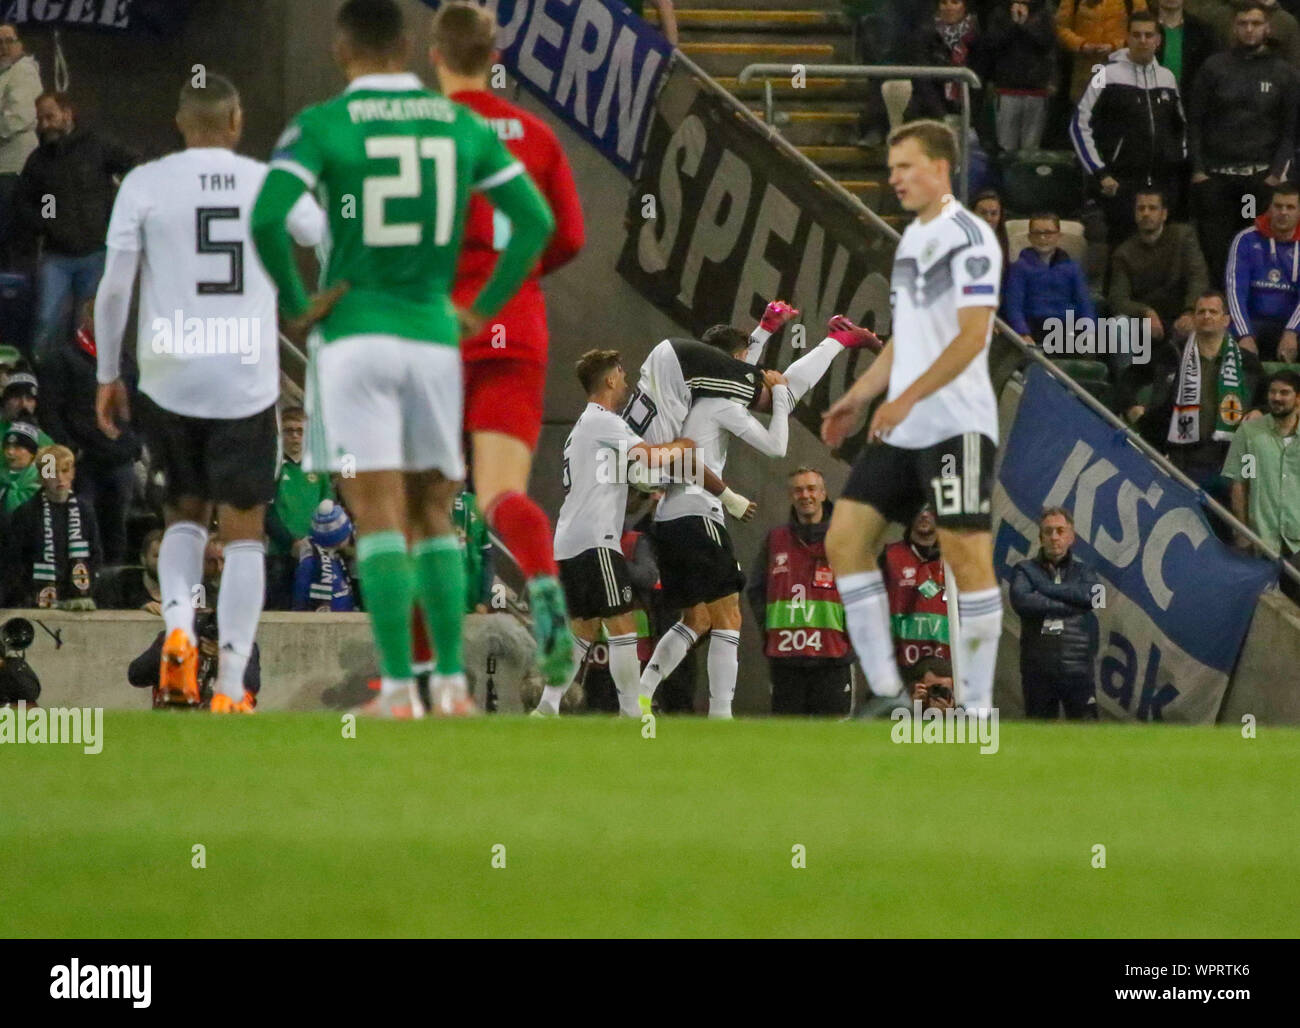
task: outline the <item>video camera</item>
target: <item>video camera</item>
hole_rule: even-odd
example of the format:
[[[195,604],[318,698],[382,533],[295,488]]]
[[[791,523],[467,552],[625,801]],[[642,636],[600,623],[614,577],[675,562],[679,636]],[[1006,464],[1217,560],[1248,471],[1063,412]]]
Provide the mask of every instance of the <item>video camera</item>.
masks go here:
[[[0,643],[3,647],[3,654],[4,658],[23,656],[34,640],[34,626],[29,620],[21,617],[14,617],[4,622],[0,627]]]

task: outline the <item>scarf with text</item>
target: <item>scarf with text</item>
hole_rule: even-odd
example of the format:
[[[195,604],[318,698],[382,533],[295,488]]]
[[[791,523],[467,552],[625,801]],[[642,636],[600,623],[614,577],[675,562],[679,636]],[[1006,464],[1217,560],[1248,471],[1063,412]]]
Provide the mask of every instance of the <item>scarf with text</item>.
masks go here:
[[[90,543],[83,529],[81,505],[75,496],[70,496],[66,503],[55,505],[43,492],[40,497],[42,517],[42,545],[41,560],[33,563],[33,581],[38,607],[51,607],[63,599],[89,597],[91,592],[92,578],[90,568]],[[66,545],[61,568],[56,537],[56,506],[64,510],[63,530],[66,535]]]
[[[1201,441],[1200,413],[1202,382],[1200,356],[1194,334],[1189,336],[1184,348],[1167,439],[1169,443],[1179,445],[1197,444]],[[1216,420],[1212,438],[1217,441],[1229,441],[1244,416],[1246,401],[1241,350],[1232,335],[1224,335],[1217,358]]]

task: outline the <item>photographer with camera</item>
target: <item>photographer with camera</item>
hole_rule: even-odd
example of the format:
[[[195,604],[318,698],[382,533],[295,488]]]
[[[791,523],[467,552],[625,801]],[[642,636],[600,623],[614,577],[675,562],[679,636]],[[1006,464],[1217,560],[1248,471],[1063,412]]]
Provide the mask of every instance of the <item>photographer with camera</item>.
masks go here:
[[[1093,606],[1103,593],[1097,574],[1071,553],[1075,538],[1072,515],[1061,506],[1045,509],[1039,519],[1041,548],[1038,556],[1027,558],[1016,565],[1011,582],[1011,605],[1021,619],[1020,662],[1026,717],[1056,719],[1062,706],[1067,720],[1097,719],[1094,667],[1099,645],[1099,629]]]
[[[153,689],[152,706],[156,709],[172,707],[200,708],[206,709],[211,699],[218,671],[219,635],[216,610],[202,610],[197,613],[195,627],[199,642],[193,658],[196,662],[196,675],[199,686],[199,703],[190,702],[183,693],[160,690],[160,668],[166,631],[160,631],[150,647],[130,663],[128,670],[128,680],[132,686]],[[243,676],[244,694],[243,701],[253,708],[260,690],[260,651],[255,641]]]
[[[934,708],[942,711],[955,707],[953,674],[951,662],[944,657],[931,655],[923,657],[904,672],[911,699],[920,702],[923,710]]]
[[[21,617],[14,617],[0,625],[0,707],[22,702],[32,705],[38,699],[41,689],[39,679],[25,660],[25,650],[33,643],[34,629],[31,622]]]

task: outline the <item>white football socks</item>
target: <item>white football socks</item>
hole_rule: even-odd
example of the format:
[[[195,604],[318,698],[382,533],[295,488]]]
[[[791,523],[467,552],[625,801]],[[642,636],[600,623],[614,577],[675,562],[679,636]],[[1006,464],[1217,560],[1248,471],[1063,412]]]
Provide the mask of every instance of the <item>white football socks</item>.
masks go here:
[[[698,638],[697,634],[679,620],[660,639],[647,665],[640,678],[639,695],[652,698],[660,682],[671,673],[685,657]]]
[[[738,670],[738,650],[740,635],[738,630],[715,629],[711,629],[708,656],[709,704],[708,716],[712,719],[732,719],[732,703],[736,686]]]
[[[244,693],[244,673],[250,658],[263,605],[265,590],[265,546],[262,541],[245,539],[228,543],[224,549],[224,562],[217,604],[220,655],[216,688],[233,700],[242,700]]]
[[[160,545],[158,571],[163,616],[168,636],[176,628],[184,628],[193,644],[197,645],[195,628],[194,588],[202,583],[204,552],[208,539],[208,533],[201,525],[190,521],[179,521],[166,528]]]
[[[878,569],[845,575],[838,578],[837,583],[844,609],[847,630],[872,692],[875,696],[892,697],[901,694],[903,683],[897,667],[891,629],[888,598],[882,574]]]
[[[625,716],[640,717],[639,692],[641,669],[637,651],[638,639],[635,633],[608,637],[609,668],[618,694],[620,711]]]
[[[958,669],[960,688],[957,699],[967,709],[985,713],[993,707],[994,675],[1003,614],[1001,593],[997,587],[958,595],[958,609],[960,621]]]
[[[572,682],[560,686],[545,686],[537,709],[545,714],[558,715],[561,701]],[[592,645],[591,641],[586,640],[574,634],[576,675],[581,676],[583,664]]]
[[[814,348],[789,366],[784,373],[796,403],[810,390],[815,386],[825,373],[834,359],[846,348],[834,339],[826,337]]]

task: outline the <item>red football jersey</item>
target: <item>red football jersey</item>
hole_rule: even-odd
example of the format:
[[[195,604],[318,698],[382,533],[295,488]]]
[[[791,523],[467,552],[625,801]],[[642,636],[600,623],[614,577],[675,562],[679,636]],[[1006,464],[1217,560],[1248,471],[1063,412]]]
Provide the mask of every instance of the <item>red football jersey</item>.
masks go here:
[[[465,361],[502,357],[546,362],[547,332],[545,303],[538,279],[572,259],[583,246],[585,235],[582,213],[570,166],[554,133],[542,120],[488,91],[458,91],[450,98],[476,111],[491,124],[512,154],[520,160],[548,201],[556,222],[556,230],[536,269],[481,334],[461,344]],[[462,307],[471,304],[489,278],[508,239],[509,226],[482,194],[474,193],[471,198],[452,300]],[[496,324],[504,326],[504,335],[496,331],[497,347],[492,346]]]

